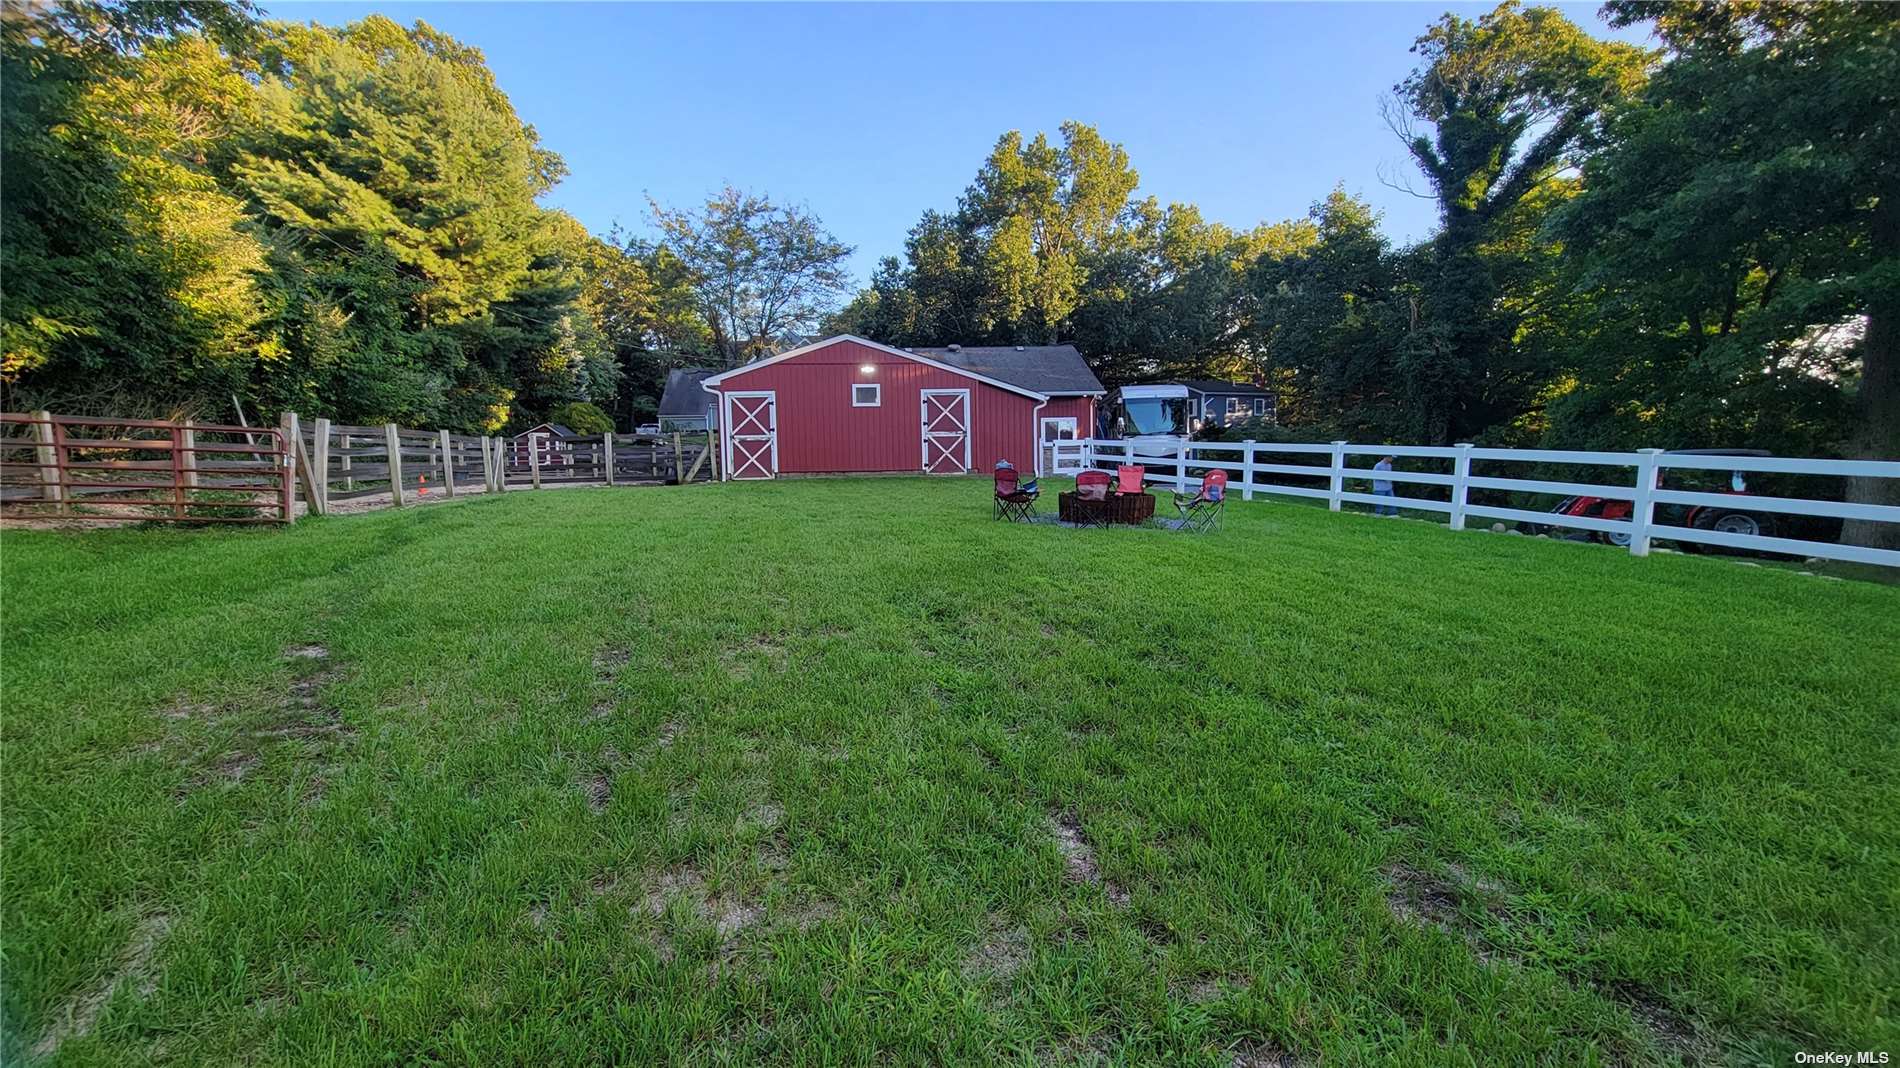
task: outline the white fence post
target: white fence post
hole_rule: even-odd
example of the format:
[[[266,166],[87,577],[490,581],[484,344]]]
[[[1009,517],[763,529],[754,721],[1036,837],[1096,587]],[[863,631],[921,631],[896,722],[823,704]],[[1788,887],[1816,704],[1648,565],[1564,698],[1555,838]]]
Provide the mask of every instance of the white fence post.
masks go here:
[[[1639,449],[1631,517],[1631,534],[1629,546],[1632,556],[1648,556],[1651,546],[1651,532],[1654,514],[1654,495],[1658,471],[1657,460],[1664,450],[1653,448]]]
[[[1248,501],[1253,500],[1254,487],[1256,443],[1255,439],[1245,439],[1243,442],[1242,499]]]
[[[1189,448],[1185,440],[1177,447],[1175,484],[1177,492],[1183,493],[1187,492],[1187,476],[1186,471]]]
[[[489,447],[489,438],[482,435],[479,439],[484,487],[484,493],[494,493],[493,457]]]
[[[1332,441],[1331,446],[1331,461],[1329,473],[1328,506],[1330,511],[1340,511],[1342,503],[1343,477],[1345,454],[1344,449],[1348,443],[1344,441]]]
[[[605,475],[605,483],[609,486],[615,486],[615,454],[614,435],[612,431],[603,432],[601,447],[604,455]]]
[[[1464,530],[1466,523],[1466,510],[1468,498],[1468,482],[1470,475],[1470,451],[1473,447],[1471,443],[1459,443],[1454,446],[1457,450],[1454,463],[1450,518],[1449,526],[1451,530]]]

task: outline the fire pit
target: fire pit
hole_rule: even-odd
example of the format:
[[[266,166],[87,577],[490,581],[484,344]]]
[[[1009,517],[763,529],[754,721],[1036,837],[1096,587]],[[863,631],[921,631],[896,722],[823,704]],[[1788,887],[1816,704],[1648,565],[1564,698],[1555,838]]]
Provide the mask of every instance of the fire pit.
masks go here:
[[[1061,521],[1080,525],[1111,524],[1138,525],[1152,518],[1155,511],[1155,497],[1145,493],[1112,494],[1101,500],[1084,499],[1079,493],[1071,491],[1058,494],[1058,513]]]

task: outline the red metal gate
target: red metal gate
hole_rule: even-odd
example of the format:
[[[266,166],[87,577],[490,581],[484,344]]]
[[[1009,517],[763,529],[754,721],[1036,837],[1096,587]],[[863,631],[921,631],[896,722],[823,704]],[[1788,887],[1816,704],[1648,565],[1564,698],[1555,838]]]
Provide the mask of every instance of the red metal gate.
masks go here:
[[[0,507],[11,515],[107,522],[175,521],[213,523],[289,522],[292,518],[293,471],[287,438],[279,429],[150,420],[64,416],[39,413],[0,413]]]

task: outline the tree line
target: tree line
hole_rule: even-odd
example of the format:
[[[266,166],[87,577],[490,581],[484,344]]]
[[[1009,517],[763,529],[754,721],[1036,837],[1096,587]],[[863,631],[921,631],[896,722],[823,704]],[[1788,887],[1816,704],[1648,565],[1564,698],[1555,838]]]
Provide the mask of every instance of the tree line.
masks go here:
[[[720,316],[694,234],[722,222],[708,211],[663,213],[664,242],[590,233],[572,217],[537,202],[565,175],[565,165],[516,114],[479,52],[419,22],[407,29],[379,16],[338,28],[260,20],[250,4],[187,0],[6,5],[0,13],[0,130],[6,149],[0,188],[0,260],[5,286],[0,328],[6,403],[128,415],[189,413],[223,420],[290,409],[337,419],[493,431],[551,418],[593,430],[651,415],[668,362],[726,351],[737,359],[812,312],[814,292],[774,294],[773,311],[757,325]],[[763,231],[788,227],[793,245],[815,226],[806,214],[747,197],[742,224]]]
[[[651,416],[666,369],[685,363],[736,364],[816,333],[851,332],[896,345],[1074,342],[1109,384],[1176,375],[1261,380],[1277,388],[1284,434],[1587,448],[1749,446],[1802,455],[1900,456],[1900,14],[1880,5],[1611,0],[1607,20],[1654,29],[1659,49],[1596,39],[1555,10],[1506,3],[1480,18],[1440,17],[1415,42],[1416,68],[1384,100],[1383,115],[1440,217],[1430,238],[1396,246],[1365,199],[1334,188],[1303,217],[1239,229],[1205,219],[1194,205],[1143,198],[1129,153],[1087,124],[1002,136],[954,207],[927,211],[854,294],[843,245],[808,208],[729,188],[688,209],[649,204],[654,236],[598,235],[539,202],[565,168],[516,114],[477,51],[429,28],[372,17],[340,29],[266,21],[245,5],[171,0],[6,7],[0,253],[4,258],[4,383],[9,395],[79,407],[294,408],[337,418],[493,430],[550,417],[629,424]]]

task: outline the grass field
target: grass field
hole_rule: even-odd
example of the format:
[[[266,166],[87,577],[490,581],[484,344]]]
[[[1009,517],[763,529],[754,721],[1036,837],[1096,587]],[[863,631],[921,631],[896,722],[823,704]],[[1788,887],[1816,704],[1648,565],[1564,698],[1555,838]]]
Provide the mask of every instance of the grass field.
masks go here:
[[[885,479],[526,494],[248,531],[7,532],[0,540],[4,603],[4,1032],[0,1060],[82,1064],[1085,1063],[1268,1064],[1792,1063],[1795,1050],[1900,1048],[1900,588],[1394,521],[1237,501],[1218,535],[995,525],[979,481]]]

